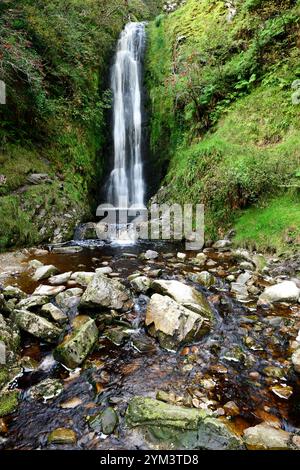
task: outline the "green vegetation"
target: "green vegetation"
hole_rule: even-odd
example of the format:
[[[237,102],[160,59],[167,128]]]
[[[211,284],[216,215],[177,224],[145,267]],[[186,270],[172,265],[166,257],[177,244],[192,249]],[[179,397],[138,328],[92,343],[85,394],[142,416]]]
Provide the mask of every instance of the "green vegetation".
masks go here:
[[[260,249],[288,249],[299,244],[300,197],[300,136],[299,106],[292,102],[292,84],[300,77],[299,58],[299,35],[300,1],[235,1],[237,12],[232,20],[228,22],[228,11],[223,1],[187,0],[186,4],[168,16],[160,15],[149,27],[150,43],[147,60],[147,83],[149,88],[151,113],[150,129],[153,164],[167,170],[164,176],[164,188],[159,193],[161,201],[204,203],[206,210],[206,226],[208,239],[220,237],[231,225],[236,225],[238,242]],[[291,230],[294,243],[289,245],[290,238],[287,234]],[[269,222],[274,216],[276,223]]]
[[[0,7],[0,58],[1,64],[0,79],[5,81],[7,89],[7,104],[0,107],[0,217],[2,221],[0,232],[0,250],[11,246],[28,244],[52,240],[54,236],[70,236],[76,223],[85,218],[92,216],[100,192],[99,185],[107,157],[105,146],[107,136],[106,111],[110,106],[111,99],[107,82],[109,66],[118,35],[129,15],[134,19],[150,18],[161,2],[157,0],[131,0],[21,0],[2,0]],[[33,186],[28,186],[28,176],[34,173],[48,174],[52,183]]]
[[[0,396],[0,417],[6,416],[12,413],[16,410],[18,406],[19,396],[19,392],[17,391],[9,391],[11,392],[2,393]]]

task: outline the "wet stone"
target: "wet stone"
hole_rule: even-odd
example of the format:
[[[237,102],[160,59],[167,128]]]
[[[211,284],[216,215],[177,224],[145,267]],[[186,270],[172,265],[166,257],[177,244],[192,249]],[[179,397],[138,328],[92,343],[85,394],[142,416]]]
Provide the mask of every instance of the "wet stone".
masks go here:
[[[51,444],[69,445],[74,444],[77,442],[77,438],[76,434],[72,429],[64,428],[57,428],[49,434],[48,439],[48,443]]]

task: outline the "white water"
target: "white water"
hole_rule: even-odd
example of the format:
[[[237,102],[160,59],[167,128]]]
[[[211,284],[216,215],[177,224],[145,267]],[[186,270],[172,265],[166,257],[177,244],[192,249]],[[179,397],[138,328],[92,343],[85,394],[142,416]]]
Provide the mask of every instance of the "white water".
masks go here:
[[[113,93],[113,101],[114,105],[113,114],[114,163],[114,167],[109,178],[108,185],[107,202],[118,208],[127,208],[133,205],[143,207],[145,190],[144,186],[142,156],[142,117],[141,106],[142,102],[141,81],[142,62],[145,45],[145,25],[141,23],[128,23],[122,33],[118,43],[117,51],[111,75],[111,85]]]

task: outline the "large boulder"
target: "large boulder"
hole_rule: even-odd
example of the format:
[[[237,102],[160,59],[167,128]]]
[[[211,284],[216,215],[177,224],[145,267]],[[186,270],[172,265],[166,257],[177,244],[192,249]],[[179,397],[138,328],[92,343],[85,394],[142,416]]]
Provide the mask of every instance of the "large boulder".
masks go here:
[[[280,283],[266,288],[259,298],[260,303],[266,303],[287,302],[297,302],[299,298],[300,294],[300,290],[297,286],[294,281],[284,281]]]
[[[14,315],[15,321],[19,328],[25,331],[38,338],[48,342],[53,342],[57,341],[62,331],[62,330],[44,318],[31,312],[24,310],[15,310]]]
[[[207,411],[190,408],[186,408],[165,403],[151,398],[143,397],[135,397],[130,401],[126,414],[126,420],[128,427],[138,429],[146,440],[161,449],[179,449],[224,450],[236,450],[245,448],[240,438],[230,430],[227,424],[211,416]]]
[[[283,430],[275,428],[265,423],[262,423],[256,426],[248,428],[244,431],[244,440],[248,449],[255,450],[288,450],[290,446],[289,447],[289,442],[291,439],[291,434]]]
[[[72,326],[73,328],[71,333],[66,336],[61,344],[54,350],[54,358],[70,369],[73,369],[81,365],[93,347],[98,337],[98,330],[94,320],[87,316],[79,316],[75,318]]]
[[[174,299],[177,303],[181,304],[188,309],[200,314],[205,317],[212,320],[213,318],[213,313],[211,308],[205,296],[194,288],[183,283],[175,280],[155,280],[152,284],[151,288],[156,292],[160,294],[164,294]]]
[[[169,297],[158,294],[153,294],[147,308],[146,321],[150,334],[158,339],[162,347],[169,350],[175,350],[183,343],[199,339],[210,330],[210,321],[206,318],[197,313],[186,308]]]
[[[81,299],[80,307],[85,309],[90,308],[94,309],[96,308],[103,307],[108,309],[112,309],[121,310],[129,299],[128,293],[123,285],[117,280],[111,279],[100,273],[96,273],[94,278],[89,284],[86,290]]]

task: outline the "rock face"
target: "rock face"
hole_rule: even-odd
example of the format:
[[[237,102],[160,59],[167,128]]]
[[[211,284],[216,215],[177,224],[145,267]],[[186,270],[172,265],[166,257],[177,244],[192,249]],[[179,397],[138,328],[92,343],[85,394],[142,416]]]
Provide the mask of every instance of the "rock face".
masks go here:
[[[19,328],[31,334],[36,337],[44,340],[48,342],[53,342],[57,341],[61,333],[61,329],[56,326],[44,318],[37,315],[31,312],[24,310],[15,310],[14,315],[15,321]]]
[[[86,290],[81,299],[80,307],[85,309],[88,308],[93,308],[102,307],[112,309],[121,310],[124,306],[125,303],[129,300],[129,296],[125,288],[119,281],[110,279],[98,272],[88,286]]]
[[[192,311],[179,304],[169,297],[158,294],[154,294],[151,298],[150,302],[147,308],[146,321],[150,334],[158,339],[162,347],[169,350],[176,350],[180,344],[201,338],[205,334],[210,330],[210,323],[208,319],[203,317],[198,313]]]
[[[161,294],[165,294],[173,299],[178,303],[191,310],[211,320],[213,319],[213,313],[211,308],[208,302],[203,294],[192,287],[178,281],[158,280],[153,282],[151,286],[153,290]]]
[[[300,294],[300,290],[297,286],[293,281],[285,281],[270,287],[267,287],[261,295],[259,299],[261,303],[265,302],[269,303],[284,302],[297,302],[299,298]]]
[[[87,316],[77,316],[73,323],[73,331],[65,337],[63,341],[54,351],[54,358],[70,369],[73,369],[79,366],[87,356],[93,347],[98,337],[98,330],[94,320]]]
[[[246,444],[248,449],[267,450],[285,450],[289,449],[289,443],[291,436],[291,434],[287,432],[280,429],[277,429],[265,423],[263,423],[256,426],[248,428],[244,432],[244,440]]]
[[[49,277],[53,276],[58,273],[58,269],[55,266],[51,265],[47,265],[49,266],[44,266],[38,267],[33,277],[33,280],[38,281],[40,281],[44,279],[48,279]]]
[[[206,411],[181,407],[168,404],[150,398],[140,397],[135,397],[130,401],[126,414],[127,425],[132,428],[138,428],[150,443],[157,445],[162,449],[174,448],[179,449],[224,450],[236,450],[244,448],[241,439],[237,436],[228,428],[226,424],[219,420],[210,416]]]

